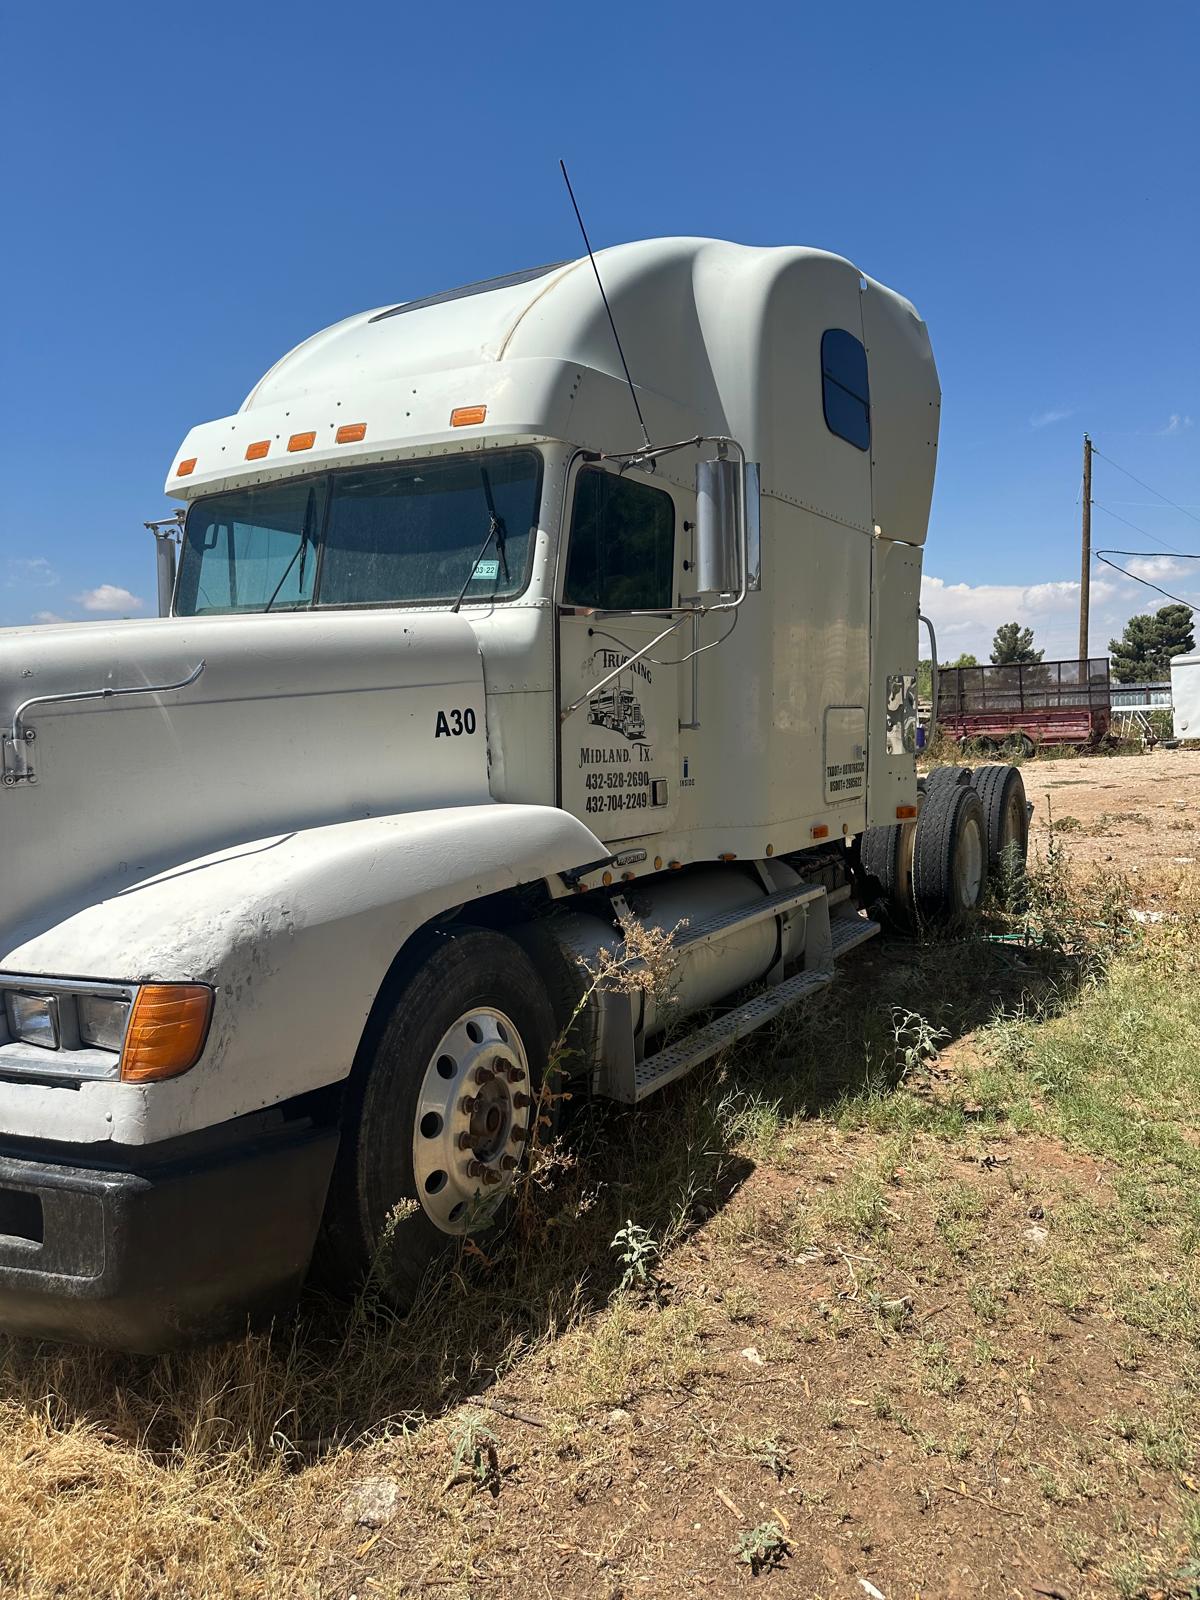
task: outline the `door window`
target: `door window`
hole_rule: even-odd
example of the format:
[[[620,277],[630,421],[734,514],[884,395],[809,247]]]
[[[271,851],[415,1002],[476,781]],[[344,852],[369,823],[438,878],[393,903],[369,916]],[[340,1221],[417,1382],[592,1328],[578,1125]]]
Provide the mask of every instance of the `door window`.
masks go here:
[[[590,466],[580,471],[576,479],[563,601],[568,605],[603,610],[670,610],[674,578],[674,502],[669,492]]]

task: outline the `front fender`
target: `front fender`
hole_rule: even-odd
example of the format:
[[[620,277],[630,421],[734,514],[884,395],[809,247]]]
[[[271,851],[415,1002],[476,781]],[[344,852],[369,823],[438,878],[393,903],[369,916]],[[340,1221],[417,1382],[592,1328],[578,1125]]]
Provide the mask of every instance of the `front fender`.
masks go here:
[[[65,1121],[63,1092],[25,1084],[0,1084],[0,1129],[12,1134],[140,1144],[154,1142],[218,1123],[336,1081],[348,1074],[371,1006],[398,951],[418,928],[452,907],[602,859],[609,852],[579,820],[553,807],[491,803],[347,821],[259,840],[179,865],[79,912],[6,955],[5,968],[29,975],[210,983],[218,990],[212,1028],[201,1063],[180,1078],[148,1086],[88,1082],[71,1095]]]

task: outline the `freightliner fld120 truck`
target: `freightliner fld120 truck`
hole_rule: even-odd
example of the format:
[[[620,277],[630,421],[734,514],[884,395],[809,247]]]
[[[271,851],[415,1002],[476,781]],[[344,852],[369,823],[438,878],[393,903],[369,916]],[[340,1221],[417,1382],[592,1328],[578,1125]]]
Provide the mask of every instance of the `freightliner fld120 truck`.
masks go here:
[[[832,978],[837,958],[879,931],[866,908],[886,899],[934,914],[972,907],[1001,848],[1024,838],[1019,774],[1000,766],[919,786],[914,767],[918,589],[938,436],[939,386],[925,326],[910,303],[830,253],[674,237],[600,252],[612,324],[587,256],[354,316],[304,341],[264,376],[235,414],[192,429],[168,472],[187,513],[161,619],[6,630],[0,637],[0,1326],[148,1351],[240,1328],[290,1301],[314,1258],[348,1282],[368,1269],[392,1218],[390,1280],[403,1293],[438,1251],[495,1216],[527,1157],[551,1045],[576,1008],[600,949],[618,950],[630,920],[674,934],[669,990],[597,987],[574,1022],[567,1066],[594,1093],[637,1104]]]

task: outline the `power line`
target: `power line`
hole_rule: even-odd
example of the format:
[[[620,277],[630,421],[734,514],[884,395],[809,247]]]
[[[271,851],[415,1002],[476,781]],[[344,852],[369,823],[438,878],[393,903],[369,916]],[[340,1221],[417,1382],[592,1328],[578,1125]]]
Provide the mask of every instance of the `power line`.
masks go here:
[[[1121,574],[1151,589],[1169,600],[1194,612],[1198,609],[1192,602],[1172,593],[1107,559],[1108,554],[1131,556],[1146,559],[1155,559],[1155,553],[1112,550],[1094,552],[1095,559]],[[1200,555],[1177,553],[1184,559],[1200,560]]]
[[[1095,454],[1099,455],[1141,487],[1154,495],[1165,503],[1200,525],[1200,516],[1175,502],[1165,495],[1130,472],[1114,460],[1098,450],[1094,450]]]
[[[1093,500],[1093,505],[1132,530],[1160,545],[1171,554],[1182,556],[1184,554],[1168,544],[1160,538],[1130,521],[1099,501]]]

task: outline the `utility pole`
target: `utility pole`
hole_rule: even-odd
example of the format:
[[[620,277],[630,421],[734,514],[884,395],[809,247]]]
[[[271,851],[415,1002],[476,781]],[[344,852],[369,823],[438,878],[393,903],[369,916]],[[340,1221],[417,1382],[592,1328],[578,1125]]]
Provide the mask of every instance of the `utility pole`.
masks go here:
[[[1091,519],[1092,443],[1089,436],[1085,433],[1083,451],[1082,529],[1082,555],[1080,599],[1079,646],[1079,660],[1086,661],[1089,657],[1089,623],[1091,536]]]

